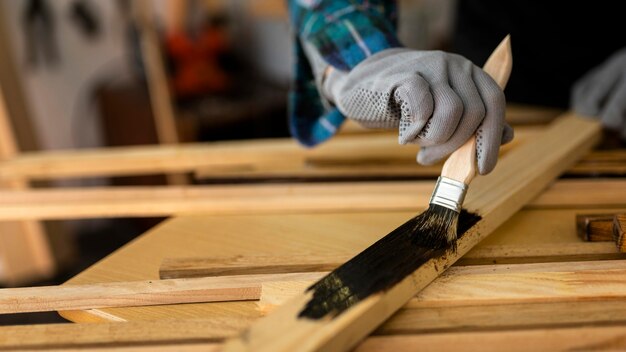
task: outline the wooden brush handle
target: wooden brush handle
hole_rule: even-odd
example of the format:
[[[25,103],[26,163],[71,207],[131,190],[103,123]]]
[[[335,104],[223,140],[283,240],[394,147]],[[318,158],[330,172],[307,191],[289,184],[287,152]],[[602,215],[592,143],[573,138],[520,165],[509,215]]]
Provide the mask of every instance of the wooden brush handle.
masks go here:
[[[458,181],[468,185],[476,174],[476,136],[474,135],[464,144],[461,147],[451,154],[444,164],[441,175]],[[497,83],[503,90],[509,78],[512,66],[512,55],[510,41],[510,36],[508,36],[501,42],[488,59],[483,68]]]

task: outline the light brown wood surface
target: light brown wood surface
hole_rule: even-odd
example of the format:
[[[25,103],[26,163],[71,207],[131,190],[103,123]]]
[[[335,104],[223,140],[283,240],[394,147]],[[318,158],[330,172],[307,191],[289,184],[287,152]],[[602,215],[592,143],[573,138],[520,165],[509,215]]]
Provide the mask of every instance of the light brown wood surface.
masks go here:
[[[158,279],[159,268],[163,259],[175,257],[207,257],[271,255],[278,256],[300,254],[301,263],[309,262],[321,253],[321,257],[353,255],[415,214],[412,212],[359,212],[353,213],[319,214],[206,216],[181,217],[168,220],[100,262],[72,279],[70,283],[75,284]],[[609,209],[572,208],[574,209],[521,210],[478,246],[467,254],[463,260],[469,264],[491,264],[495,259],[496,263],[566,260],[591,260],[624,258],[611,243],[583,243],[577,236],[574,218],[577,213],[605,212]],[[99,310],[63,312],[63,316],[76,322],[99,321],[125,321],[182,318],[227,318],[236,315],[242,319],[259,316],[255,305],[249,302],[194,304],[171,306],[103,309]]]
[[[516,304],[600,300],[626,300],[626,278],[622,278],[626,271],[626,261],[606,261],[517,264],[509,265],[460,266],[452,268],[436,279],[427,287],[404,305],[403,309],[420,308]],[[313,284],[313,280],[298,279],[297,281],[277,280],[263,285],[260,303],[266,311],[269,305],[275,307],[284,303]]]
[[[292,138],[285,138],[249,141],[235,141],[170,145],[139,146],[81,150],[47,151],[20,154],[20,157],[0,164],[0,179],[10,180],[15,178],[32,180],[121,175],[150,174],[168,172],[188,172],[203,168],[215,173],[215,177],[246,177],[247,173],[269,172],[269,176],[291,175],[328,175],[355,174],[355,167],[365,163],[365,167],[359,167],[374,174],[371,164],[378,168],[382,163],[386,167],[392,166],[407,174],[432,176],[440,172],[442,166],[428,167],[417,165],[414,158],[419,148],[415,145],[401,146],[392,132],[371,134],[342,134],[314,149],[301,148]],[[502,147],[503,154],[538,133],[543,127],[522,127],[517,129],[514,141]],[[321,164],[333,167],[314,167]],[[349,167],[340,167],[347,162]]]
[[[48,189],[21,191],[0,191],[0,220],[37,219],[75,219],[84,218],[162,216],[204,214],[225,214],[294,213],[375,211],[420,211],[427,206],[434,185],[434,181],[398,181],[390,182],[283,184],[198,186],[178,187],[97,187],[85,189]],[[558,180],[525,207],[535,209],[577,207],[626,207],[626,181],[619,179],[584,179],[580,180]]]
[[[173,99],[169,90],[169,83],[162,53],[160,49],[161,44],[154,18],[154,8],[152,2],[145,0],[132,1],[133,16],[137,31],[142,62],[145,69],[145,76],[150,97],[151,108],[159,144],[178,144],[179,138],[176,123],[176,117]],[[182,174],[172,173],[166,175],[169,183],[177,185],[188,183],[186,175]]]
[[[263,274],[127,282],[6,289],[0,290],[0,314],[120,307],[135,307],[172,304],[260,300],[265,312],[268,305],[275,306],[282,304],[327,274],[323,272],[305,272],[303,273]],[[463,266],[452,268],[407,303],[404,308],[468,306],[601,300],[626,300],[626,260],[605,260],[603,261],[520,264],[503,265]]]
[[[22,313],[67,310],[88,309],[114,307],[133,307],[157,305],[208,302],[255,300],[259,299],[263,282],[283,281],[295,279],[300,280],[307,278],[315,281],[321,274],[309,273],[271,275],[270,274],[211,277],[188,279],[158,280],[105,283],[82,285],[48,286],[0,289],[0,314]]]
[[[373,334],[373,335],[448,333],[493,329],[506,329],[557,328],[575,324],[585,324],[587,329],[608,324],[623,324],[626,305],[623,301],[584,301],[580,302],[515,304],[509,305],[445,307],[416,309],[412,308],[403,308]],[[214,342],[232,336],[250,324],[253,319],[194,319],[182,320],[165,319],[167,320],[120,323],[90,324],[65,324],[0,327],[0,349],[21,348],[66,348],[73,346],[85,348],[92,346],[118,348],[129,345],[151,344],[171,344],[184,345],[192,342]]]
[[[23,221],[19,222],[0,222],[0,283],[7,285],[16,285],[41,279],[46,279],[53,275],[55,268],[55,263],[48,243],[48,239],[41,224],[35,221]],[[6,107],[3,89],[0,86],[0,164],[17,157],[19,152]],[[25,179],[14,179],[9,181],[0,180],[0,189],[24,190],[30,187]]]

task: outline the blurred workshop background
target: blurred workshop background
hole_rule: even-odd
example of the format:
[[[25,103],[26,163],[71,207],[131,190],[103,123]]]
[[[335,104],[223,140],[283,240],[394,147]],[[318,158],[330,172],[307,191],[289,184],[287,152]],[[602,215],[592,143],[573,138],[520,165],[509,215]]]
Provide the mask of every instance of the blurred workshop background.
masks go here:
[[[21,153],[43,151],[260,138],[288,137],[286,100],[292,69],[291,36],[285,0],[21,0],[0,0],[0,114],[4,114],[11,128],[0,129],[0,160],[9,159]],[[64,220],[19,224],[0,222],[0,287],[52,284],[61,283],[160,222],[162,218]],[[403,0],[400,5],[411,10],[401,12],[399,33],[406,46],[424,49],[445,49],[449,38],[453,0]],[[93,178],[31,182],[28,187],[85,187],[107,185],[157,185],[181,182],[176,177],[157,176]],[[2,317],[0,322],[27,322],[31,319],[58,319],[54,314],[44,318]],[[17,189],[26,185],[0,183],[0,187]]]

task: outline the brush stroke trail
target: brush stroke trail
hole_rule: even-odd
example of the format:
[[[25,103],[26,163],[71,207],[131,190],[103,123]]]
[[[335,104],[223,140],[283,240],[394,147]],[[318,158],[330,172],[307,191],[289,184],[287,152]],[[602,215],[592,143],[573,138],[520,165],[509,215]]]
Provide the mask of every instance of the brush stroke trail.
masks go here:
[[[349,308],[371,295],[389,289],[412,273],[419,267],[433,258],[442,255],[451,248],[426,248],[419,245],[419,238],[424,235],[424,228],[421,224],[420,214],[405,223],[311,286],[306,291],[313,291],[313,297],[299,314],[299,318],[319,319],[329,315],[334,318]],[[457,236],[460,236],[480,220],[480,216],[463,210],[459,217]]]

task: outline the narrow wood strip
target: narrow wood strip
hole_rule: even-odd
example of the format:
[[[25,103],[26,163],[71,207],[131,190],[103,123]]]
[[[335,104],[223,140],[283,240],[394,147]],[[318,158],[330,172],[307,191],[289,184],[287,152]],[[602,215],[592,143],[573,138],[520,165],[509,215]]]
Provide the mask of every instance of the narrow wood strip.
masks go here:
[[[496,265],[456,267],[451,268],[408,302],[404,308],[414,308],[493,305],[510,304],[559,302],[593,300],[626,300],[626,261],[602,261],[600,262],[588,262],[537,264]],[[292,298],[314,282],[306,280],[273,282],[264,284],[259,306],[265,311],[268,311]]]
[[[457,265],[511,264],[534,263],[562,262],[569,261],[587,261],[621,259],[626,259],[625,254],[617,251],[614,244],[610,242],[599,242],[595,243],[561,243],[522,245],[498,245],[480,246],[471,250],[463,257],[458,260]]]
[[[442,334],[409,335],[370,337],[354,350],[358,352],[388,352],[404,350],[408,346],[419,346],[419,351],[479,351],[483,352],[518,351],[580,351],[603,350],[622,350],[626,348],[626,324],[617,324],[613,326],[595,327],[581,327],[554,329],[538,329]]]
[[[263,303],[278,304],[321,277],[325,273],[294,273],[283,274],[245,275],[190,279],[179,279],[80,285],[38,287],[7,289],[0,290],[0,314],[28,312],[156,305],[203,302],[253,300],[261,299]],[[608,299],[626,298],[626,261],[587,262],[455,267],[450,270],[409,303],[409,307],[423,307],[488,304],[590,299],[597,297]]]
[[[161,216],[201,214],[238,214],[358,211],[368,210],[377,211],[421,210],[427,206],[433,187],[432,181],[413,181],[409,182],[367,182],[347,185],[342,183],[301,184],[283,185],[194,186],[184,187],[111,187],[80,189],[60,189],[9,191],[0,191],[0,220],[49,219],[70,219],[133,216]],[[562,180],[555,183],[526,206],[532,209],[588,207],[626,207],[626,180]]]
[[[215,257],[205,258],[165,258],[159,269],[159,278],[164,279],[204,277],[234,275],[273,274],[290,273],[331,271],[352,256],[348,254],[300,253],[292,255],[276,256],[267,255]]]
[[[259,299],[262,283],[284,280],[289,280],[294,274],[283,274],[279,275],[257,275],[188,279],[140,281],[83,285],[51,286],[22,288],[0,289],[0,314],[50,311],[73,310],[113,307],[124,307],[203,302],[254,300]],[[295,275],[299,280],[303,277],[317,278],[321,275],[317,273],[303,273]]]
[[[353,255],[347,253],[325,254],[300,253],[291,255],[272,255],[238,256],[195,258],[165,258],[159,269],[159,275],[161,279],[188,278],[235,275],[269,274],[331,271],[349,259]],[[557,243],[559,244],[527,245],[502,245],[480,246],[472,250],[459,260],[456,265],[513,264],[576,261],[584,261],[626,259],[626,254],[617,252],[614,243]]]
[[[372,335],[396,335],[470,332],[489,330],[494,333],[504,329],[559,328],[583,325],[587,327],[611,324],[625,324],[626,314],[626,301],[585,301],[583,302],[544,303],[501,305],[482,307],[444,307],[413,309],[403,308],[378,329]],[[239,318],[214,318],[209,319],[144,321],[123,323],[77,324],[49,324],[0,327],[0,350],[23,349],[67,349],[118,348],[136,346],[174,345],[179,346],[195,343],[214,343],[235,335],[250,325],[255,320]]]

